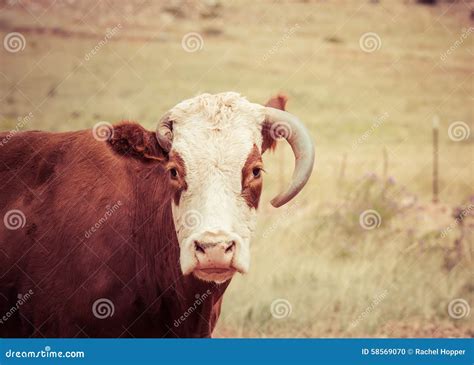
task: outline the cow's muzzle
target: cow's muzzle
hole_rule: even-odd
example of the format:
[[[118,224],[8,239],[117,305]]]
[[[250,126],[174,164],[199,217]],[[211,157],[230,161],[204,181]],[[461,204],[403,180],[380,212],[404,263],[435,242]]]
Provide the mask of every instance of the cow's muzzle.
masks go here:
[[[245,273],[248,269],[248,263],[242,255],[243,247],[243,242],[237,235],[220,231],[206,231],[189,238],[192,240],[189,244],[189,251],[193,256],[193,263],[192,267],[188,267],[187,273],[193,273],[198,279],[220,283],[228,280],[237,272]]]
[[[208,270],[208,271],[225,269],[231,266],[232,261],[235,251],[235,241],[211,242],[204,242],[196,240],[194,242],[196,256],[198,260],[198,268],[201,270]]]

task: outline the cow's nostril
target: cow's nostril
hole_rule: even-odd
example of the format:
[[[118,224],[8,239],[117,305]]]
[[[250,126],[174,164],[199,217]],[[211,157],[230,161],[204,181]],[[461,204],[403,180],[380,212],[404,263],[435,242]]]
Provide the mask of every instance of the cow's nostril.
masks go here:
[[[225,253],[229,253],[233,251],[235,247],[235,241],[232,241],[228,247],[226,248]]]
[[[195,247],[195,249],[196,251],[204,254],[205,253],[205,249],[200,245],[198,241],[194,241]]]

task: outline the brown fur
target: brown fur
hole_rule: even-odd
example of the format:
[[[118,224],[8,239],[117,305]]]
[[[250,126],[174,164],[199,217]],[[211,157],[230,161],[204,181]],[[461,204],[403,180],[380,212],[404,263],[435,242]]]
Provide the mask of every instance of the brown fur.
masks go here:
[[[115,126],[111,137],[107,142],[95,141],[90,130],[64,133],[24,132],[13,135],[0,148],[0,218],[13,208],[22,211],[26,218],[25,226],[12,231],[0,223],[0,312],[2,316],[15,306],[19,296],[32,290],[34,294],[0,326],[0,337],[210,337],[219,316],[223,294],[229,282],[219,285],[200,281],[192,276],[183,277],[179,265],[179,249],[171,212],[171,198],[179,203],[180,192],[186,188],[184,163],[178,155],[168,156],[157,143],[155,134],[134,123],[124,122]],[[242,172],[242,192],[250,206],[257,208],[262,184],[251,178],[251,169],[261,157],[254,147]],[[94,302],[102,298],[110,299],[115,307],[113,316],[103,319],[95,317],[92,310]],[[179,171],[179,179],[170,179],[169,170],[173,166]],[[194,306],[197,296],[211,292],[200,305]],[[196,308],[184,321],[176,322],[191,307]],[[264,135],[268,145],[262,151],[275,144]],[[105,220],[105,213],[118,206]],[[0,133],[0,140],[7,137],[7,133]],[[285,99],[278,97],[283,108]]]
[[[33,296],[0,327],[0,337],[208,337],[216,323],[223,293],[228,283],[221,285],[202,282],[192,276],[182,276],[179,266],[179,248],[172,219],[170,201],[174,193],[162,161],[165,156],[153,138],[153,134],[136,124],[126,123],[117,126],[110,143],[95,141],[90,131],[63,133],[24,132],[16,134],[1,148],[2,160],[0,164],[0,213],[2,218],[11,209],[20,209],[26,216],[26,227],[10,230],[0,223],[0,313],[5,314],[16,303],[18,295],[33,290]],[[104,319],[95,318],[92,311],[93,302],[105,297],[114,303],[114,316]],[[175,321],[208,289],[211,293],[184,322],[175,327]],[[90,237],[86,237],[86,232],[103,218],[108,206],[114,206],[119,200],[122,204]]]
[[[173,198],[176,205],[179,205],[180,198],[183,191],[187,190],[186,175],[186,171],[184,162],[180,155],[173,151],[170,155],[169,160],[165,167],[168,173],[169,178],[173,193]],[[172,177],[170,174],[171,169],[176,169],[178,174],[176,178]]]
[[[139,125],[135,123],[127,121],[125,121],[114,126],[113,133],[109,138],[109,142],[117,153],[145,160],[151,160],[155,159],[160,161],[164,160],[166,156],[159,146],[156,142],[156,136],[154,132],[149,132]]]
[[[257,209],[259,202],[262,189],[262,184],[263,176],[255,178],[253,174],[253,168],[263,168],[263,164],[262,160],[261,155],[256,145],[255,144],[247,159],[242,170],[242,195],[245,199],[249,207]],[[263,170],[260,174],[263,175]]]

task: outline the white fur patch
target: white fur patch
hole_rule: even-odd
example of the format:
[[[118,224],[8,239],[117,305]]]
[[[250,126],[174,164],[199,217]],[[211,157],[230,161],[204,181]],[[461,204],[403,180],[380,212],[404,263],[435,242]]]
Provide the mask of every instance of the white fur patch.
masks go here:
[[[173,141],[172,150],[181,156],[185,164],[187,188],[181,195],[179,205],[173,204],[173,217],[180,246],[180,263],[184,274],[190,274],[197,264],[194,243],[195,237],[211,237],[223,236],[236,240],[236,249],[232,263],[237,270],[243,273],[248,271],[250,260],[249,246],[251,235],[255,227],[256,211],[248,206],[241,194],[242,169],[254,145],[261,149],[262,141],[261,129],[264,118],[264,107],[250,102],[236,93],[228,92],[214,95],[204,94],[180,103],[170,110],[170,117],[173,121]],[[195,215],[191,224],[188,220],[190,212]]]

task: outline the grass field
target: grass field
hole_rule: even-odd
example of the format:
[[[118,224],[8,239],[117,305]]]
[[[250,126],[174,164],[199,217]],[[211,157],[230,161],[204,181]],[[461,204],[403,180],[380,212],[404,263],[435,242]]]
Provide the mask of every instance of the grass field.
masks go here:
[[[371,1],[217,2],[175,2],[173,6],[135,2],[120,7],[108,1],[74,3],[62,0],[54,2],[6,2],[0,12],[0,27],[2,39],[15,30],[24,37],[24,48],[14,52],[1,48],[0,91],[0,130],[37,129],[60,131],[89,128],[99,121],[137,120],[150,129],[167,109],[180,101],[202,92],[237,91],[256,102],[264,102],[277,91],[289,95],[288,110],[300,117],[309,126],[318,147],[315,174],[301,195],[285,208],[271,209],[268,201],[288,180],[292,171],[292,156],[286,144],[265,157],[267,174],[258,228],[253,244],[251,273],[244,277],[236,277],[228,289],[215,336],[264,337],[327,337],[354,336],[411,337],[473,336],[472,316],[469,312],[474,298],[472,243],[474,191],[473,86],[473,26],[467,1],[425,6],[399,1]],[[432,120],[439,120],[439,204],[432,204]],[[375,210],[376,228],[360,222],[362,212]],[[462,138],[453,137],[453,128],[460,125]],[[456,208],[465,213],[458,221],[452,216]],[[31,113],[25,124],[17,121]],[[187,43],[190,32],[198,34]]]

